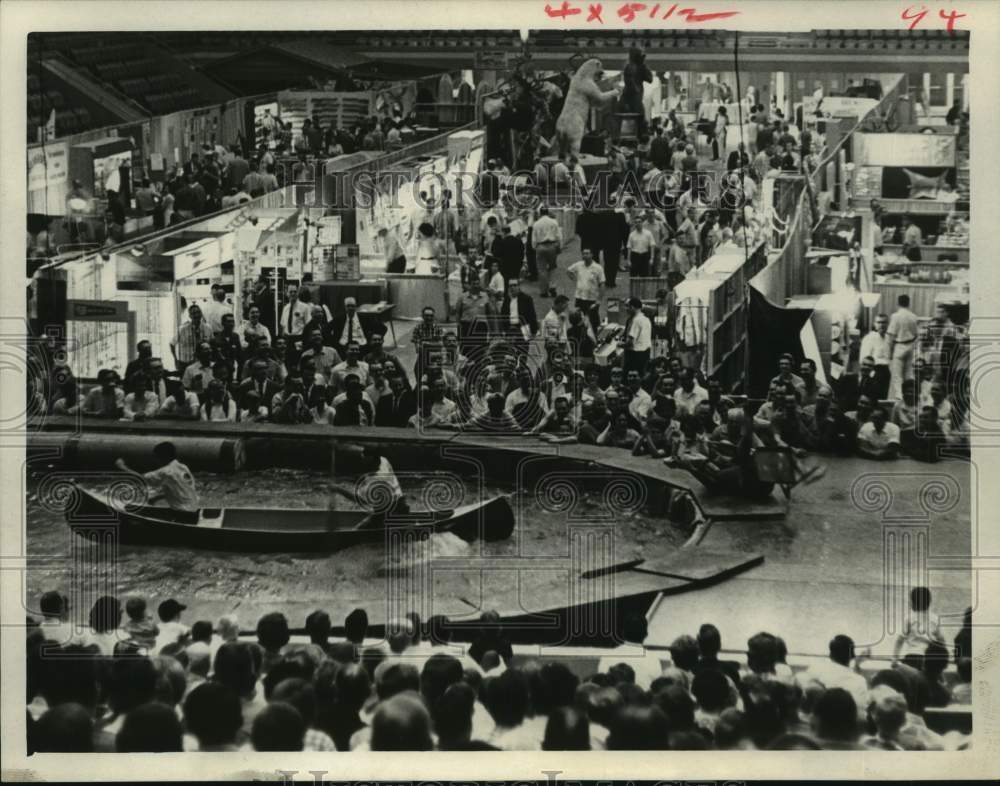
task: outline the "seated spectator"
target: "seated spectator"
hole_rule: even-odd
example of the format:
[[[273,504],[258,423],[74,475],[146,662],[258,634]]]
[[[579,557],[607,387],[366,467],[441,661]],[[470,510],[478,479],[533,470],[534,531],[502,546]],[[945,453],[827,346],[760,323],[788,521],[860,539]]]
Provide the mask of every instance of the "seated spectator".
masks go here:
[[[700,626],[697,639],[700,657],[693,669],[695,676],[704,670],[719,670],[724,674],[738,687],[740,679],[739,664],[735,661],[719,660],[718,656],[721,650],[721,635],[715,625],[706,623]]]
[[[302,751],[306,733],[306,725],[300,713],[290,704],[278,701],[267,704],[253,720],[251,738],[254,750],[259,751]]]
[[[897,457],[900,445],[900,430],[895,424],[887,422],[887,416],[885,410],[880,406],[872,409],[870,420],[860,425],[857,437],[857,452],[862,457],[875,460],[890,460]]]
[[[93,753],[94,716],[92,710],[76,703],[66,703],[52,707],[40,718],[31,736],[35,751],[42,753]]]
[[[713,734],[722,712],[731,707],[734,702],[730,683],[726,676],[720,669],[698,669],[692,683],[691,691],[697,703],[694,719],[696,725],[709,734]]]
[[[564,706],[556,708],[548,717],[544,738],[542,742],[542,750],[551,751],[578,751],[591,749],[589,723],[586,715],[573,707]]]
[[[842,688],[850,693],[862,717],[868,704],[868,684],[857,663],[851,668],[854,657],[854,642],[850,637],[841,634],[834,637],[829,643],[829,660],[823,663],[814,665],[798,677],[799,684],[804,688],[811,680],[820,683],[825,689]]]
[[[159,629],[156,623],[147,613],[146,600],[140,597],[131,597],[126,602],[125,610],[128,617],[127,622],[123,625],[122,630],[129,635],[130,639],[143,648],[150,651],[154,648],[159,633]]]
[[[416,693],[403,692],[379,704],[372,721],[371,746],[372,751],[427,751],[433,749],[430,715]]]
[[[922,659],[927,646],[933,643],[943,643],[939,616],[931,609],[932,595],[927,587],[915,587],[910,591],[909,611],[894,645],[893,658],[908,664],[920,671],[923,665]]]
[[[617,712],[612,721],[607,741],[607,750],[667,750],[669,746],[669,729],[667,718],[659,708],[654,706],[626,706]]]
[[[122,610],[120,602],[112,596],[101,596],[95,602],[89,614],[89,630],[85,637],[86,644],[97,648],[100,654],[109,657],[113,655],[115,646],[119,641],[128,640],[128,635],[119,630],[122,617]]]
[[[640,434],[632,427],[627,412],[618,412],[602,433],[598,436],[596,444],[633,450],[640,438]]]
[[[873,693],[870,714],[877,731],[875,735],[865,737],[862,741],[866,747],[880,750],[901,751],[905,749],[898,743],[899,734],[907,720],[907,705],[905,700],[901,695],[890,689],[876,689]]]
[[[931,707],[945,707],[950,703],[951,695],[942,677],[949,661],[948,649],[940,642],[930,642],[924,652],[921,672],[926,684],[927,695],[926,706]]]
[[[129,712],[115,738],[115,751],[123,753],[154,753],[181,752],[183,748],[182,740],[183,730],[174,708],[161,704],[151,702],[137,706]]]
[[[332,737],[338,751],[349,751],[351,736],[366,725],[360,718],[360,711],[371,694],[371,684],[369,675],[361,666],[352,663],[343,665],[338,671],[335,679],[336,699],[333,712],[330,713],[330,725],[324,727],[324,731]]]
[[[833,688],[824,692],[817,702],[813,714],[813,729],[822,748],[828,750],[858,750],[862,748],[858,740],[858,708],[849,692],[841,688]]]
[[[475,690],[463,682],[458,682],[448,687],[436,702],[431,705],[434,728],[438,738],[437,749],[442,751],[455,750],[466,750],[472,739],[473,727],[473,716],[476,699]]]
[[[935,407],[927,405],[920,408],[917,427],[902,432],[900,438],[901,447],[904,453],[917,460],[927,462],[937,462],[941,457],[941,449],[948,444],[948,438],[938,419],[938,412]]]
[[[237,737],[243,725],[243,719],[240,698],[233,690],[218,682],[210,681],[203,683],[190,692],[184,700],[183,711],[186,728],[197,740],[198,750],[222,752],[239,750]]]
[[[317,711],[317,698],[315,689],[310,681],[300,678],[288,678],[278,683],[271,694],[270,701],[289,704],[298,711],[306,728],[302,750],[320,752],[332,752],[336,750],[333,740],[324,732],[315,727]]]
[[[537,750],[542,741],[536,726],[525,723],[529,708],[529,688],[527,679],[520,670],[509,668],[497,677],[488,677],[483,685],[483,695],[486,706],[496,725],[495,732],[485,741],[502,750]]]
[[[117,372],[109,369],[100,369],[97,375],[98,386],[92,389],[87,395],[80,406],[80,410],[85,416],[117,419],[121,417],[125,406],[125,393],[120,387],[120,381]]]
[[[958,682],[951,687],[950,696],[950,703],[958,705],[972,705],[972,661],[971,657],[963,656],[956,659],[956,667]]]

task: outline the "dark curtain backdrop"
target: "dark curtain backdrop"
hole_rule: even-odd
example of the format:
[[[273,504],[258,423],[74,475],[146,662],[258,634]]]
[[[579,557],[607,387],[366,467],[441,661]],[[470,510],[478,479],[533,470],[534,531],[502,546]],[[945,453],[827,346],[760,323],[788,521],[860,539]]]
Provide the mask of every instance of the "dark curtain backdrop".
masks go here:
[[[803,359],[804,353],[799,336],[801,330],[812,314],[812,309],[793,309],[776,306],[755,288],[750,286],[750,304],[748,324],[748,356],[749,374],[748,395],[752,398],[766,398],[770,380],[778,373],[777,364],[781,354],[790,353],[796,358],[796,364]]]

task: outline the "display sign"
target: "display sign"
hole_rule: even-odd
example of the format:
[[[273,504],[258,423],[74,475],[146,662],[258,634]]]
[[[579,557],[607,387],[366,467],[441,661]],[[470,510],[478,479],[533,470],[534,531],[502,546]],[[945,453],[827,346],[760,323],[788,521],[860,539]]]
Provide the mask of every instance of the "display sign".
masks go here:
[[[67,345],[75,347],[70,362],[75,374],[80,378],[95,378],[101,369],[113,369],[123,374],[129,360],[131,348],[135,345],[135,315],[129,312],[127,303],[110,301],[67,300]]]
[[[821,114],[839,117],[854,117],[861,118],[877,106],[879,102],[874,99],[862,97],[828,96],[818,99],[813,96],[805,96],[802,102],[803,113],[807,115],[815,114],[818,105]]]
[[[480,69],[503,69],[507,68],[508,52],[505,50],[485,51],[475,51],[475,68]]]
[[[862,166],[855,169],[853,180],[853,193],[856,198],[877,198],[881,196],[882,190],[883,167],[875,166]]]
[[[360,253],[358,244],[342,244],[334,247],[334,277],[338,280],[357,280],[361,279],[360,264]]]
[[[43,147],[29,148],[27,152],[28,163],[27,184],[28,191],[37,191],[66,182],[68,175],[68,147],[64,144],[48,144]]]
[[[953,135],[922,133],[885,133],[869,134],[855,133],[853,137],[854,153],[853,160],[858,167],[868,165],[910,167],[954,167],[956,163],[957,138]]]
[[[316,219],[317,233],[317,237],[316,241],[319,245],[324,246],[338,245],[341,243],[342,231],[342,221],[341,216],[327,216]]]

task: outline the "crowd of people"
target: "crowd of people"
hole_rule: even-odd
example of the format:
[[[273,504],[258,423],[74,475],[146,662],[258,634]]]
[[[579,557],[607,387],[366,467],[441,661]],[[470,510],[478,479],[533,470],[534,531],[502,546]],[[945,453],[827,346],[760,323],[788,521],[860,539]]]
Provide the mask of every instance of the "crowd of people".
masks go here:
[[[172,598],[159,603],[155,619],[142,597],[96,599],[85,624],[79,624],[66,596],[50,590],[38,601],[42,620],[28,619],[26,693],[29,752],[58,752],[504,750],[938,750],[968,747],[969,739],[957,731],[941,734],[929,728],[924,716],[929,707],[971,708],[971,608],[951,647],[946,644],[927,587],[911,591],[909,614],[897,638],[892,659],[876,663],[845,634],[832,637],[827,660],[816,659],[806,668],[788,666],[786,641],[766,631],[751,636],[740,659],[725,659],[720,631],[711,623],[677,637],[666,650],[647,649],[646,617],[634,613],[625,618],[617,646],[603,651],[594,671],[581,677],[567,666],[572,660],[516,656],[497,614],[485,611],[469,644],[453,643],[449,621],[442,616],[423,621],[415,613],[389,623],[382,638],[370,637],[367,612],[357,608],[345,617],[343,638],[333,638],[331,616],[319,609],[306,616],[303,634],[293,636],[288,618],[276,611],[258,619],[254,636],[243,632],[235,615],[184,623],[185,605]]]

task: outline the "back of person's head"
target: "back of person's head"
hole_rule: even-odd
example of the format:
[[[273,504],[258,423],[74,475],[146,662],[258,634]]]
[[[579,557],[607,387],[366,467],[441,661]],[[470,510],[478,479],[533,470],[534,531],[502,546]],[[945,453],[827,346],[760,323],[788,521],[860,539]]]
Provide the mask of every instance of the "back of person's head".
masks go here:
[[[540,672],[540,683],[542,687],[542,693],[534,708],[536,714],[547,714],[556,708],[571,706],[580,680],[564,663],[556,662],[549,662],[542,666]]]
[[[669,736],[669,745],[671,750],[709,750],[708,739],[699,731],[692,729],[675,732],[671,732]]]
[[[257,624],[256,632],[259,644],[267,651],[278,651],[290,641],[290,634],[287,619],[284,614],[277,612],[272,612],[261,617]]]
[[[307,616],[305,623],[305,630],[311,641],[315,643],[325,644],[330,634],[332,627],[332,623],[329,615],[325,611],[317,610]]]
[[[127,599],[125,606],[126,615],[132,620],[137,621],[143,620],[146,614],[147,604],[145,598],[134,596]]]
[[[70,753],[88,753],[93,751],[94,714],[93,710],[76,703],[67,703],[52,707],[38,721],[34,735],[34,745],[37,752]]]
[[[371,682],[367,671],[358,664],[344,664],[337,673],[335,681],[338,703],[352,711],[357,712],[364,704],[371,694]]]
[[[921,586],[913,588],[910,593],[910,605],[913,610],[917,612],[923,612],[930,608],[931,600],[931,593],[929,589]]]
[[[93,710],[99,701],[101,674],[101,661],[90,648],[77,645],[67,645],[49,657],[40,658],[40,679],[39,690],[50,708],[65,703],[76,703]]]
[[[413,692],[404,692],[380,703],[372,720],[371,743],[371,751],[427,751],[433,748],[430,716],[419,695]]]
[[[608,750],[667,750],[669,746],[669,728],[667,718],[657,706],[642,707],[629,704],[618,711],[611,723],[607,744]]]
[[[661,710],[667,719],[671,731],[682,731],[694,727],[695,702],[690,693],[679,685],[672,685],[657,692],[653,697],[654,704]]]
[[[972,678],[972,659],[969,657],[959,657],[956,661],[956,668],[959,680],[963,683],[970,683]]]
[[[239,694],[244,694],[253,690],[258,676],[258,668],[252,647],[245,642],[231,641],[222,645],[216,653],[213,666],[213,678]]]
[[[708,658],[712,658],[716,657],[721,649],[721,636],[719,630],[712,624],[707,623],[700,626],[697,639],[698,646],[702,657]]]
[[[621,693],[613,687],[601,687],[587,696],[587,711],[589,719],[593,722],[605,727],[609,728],[615,717],[625,703]]]
[[[375,688],[378,699],[384,701],[394,696],[407,691],[418,692],[420,688],[420,675],[413,663],[401,662],[391,662],[376,671],[376,681]]]
[[[609,668],[608,673],[612,685],[625,684],[635,684],[635,670],[628,664],[623,662],[615,664]]]
[[[889,740],[894,739],[907,720],[907,704],[905,698],[896,692],[887,690],[883,692],[871,703],[871,716],[878,730],[879,737]]]
[[[840,688],[834,688],[826,691],[815,704],[813,715],[813,721],[816,734],[823,739],[848,742],[856,740],[858,735],[857,720],[857,705],[849,692]]]
[[[56,591],[48,591],[43,594],[39,601],[39,609],[45,617],[49,617],[58,618],[64,613],[68,604],[67,598],[62,594]]]
[[[520,670],[512,668],[493,678],[488,679],[484,684],[485,702],[488,710],[498,726],[511,728],[519,726],[524,720],[529,707],[529,691],[528,680]]]
[[[312,683],[300,678],[286,678],[276,685],[271,695],[271,701],[288,703],[297,709],[307,727],[311,727],[315,720],[317,712],[317,698],[315,689]]]
[[[313,675],[313,671],[303,658],[283,657],[270,668],[262,680],[265,698],[270,701],[274,691],[278,684],[285,680],[294,679],[310,680]]]
[[[671,657],[674,663],[677,667],[686,671],[692,671],[697,664],[700,652],[697,641],[691,635],[683,635],[676,638],[670,646]]]
[[[779,694],[780,686],[777,682],[757,674],[752,674],[741,680],[740,688],[742,698],[746,728],[757,748],[763,748],[775,738],[785,731],[783,703]]]
[[[469,741],[472,733],[472,720],[476,696],[475,690],[462,681],[449,686],[431,706],[434,728],[438,736],[440,749],[449,749]]]
[[[208,644],[210,643],[213,635],[213,624],[209,621],[203,620],[199,620],[192,625],[191,632],[191,640],[194,642],[202,642]]]
[[[887,686],[906,698],[910,706],[912,712],[913,710],[913,702],[912,691],[909,680],[898,670],[894,669],[883,669],[876,673],[871,679],[870,686],[872,690],[881,686]]]
[[[404,618],[395,620],[387,626],[386,637],[389,645],[390,651],[396,654],[400,654],[406,650],[412,643],[415,627],[412,621]]]
[[[730,684],[725,674],[716,669],[704,669],[695,675],[692,685],[692,692],[700,708],[707,712],[720,712],[731,704],[730,697]]]
[[[126,713],[138,706],[152,701],[155,694],[157,679],[156,669],[152,661],[145,657],[123,656],[114,658],[111,663],[109,703],[114,711],[118,714]]]
[[[187,685],[187,679],[185,669],[177,658],[162,654],[152,659],[156,674],[155,700],[170,706],[175,706],[183,699]]]
[[[183,729],[174,709],[164,704],[149,702],[140,705],[128,712],[116,737],[116,751],[126,753],[140,753],[181,752],[183,748],[182,741]]]
[[[854,642],[850,637],[842,634],[837,634],[829,643],[829,652],[831,660],[843,666],[848,666],[854,655]]]
[[[542,743],[542,750],[551,751],[573,751],[590,750],[590,743],[589,722],[586,715],[575,708],[570,706],[561,706],[556,708],[549,714]]]
[[[715,725],[714,736],[716,748],[722,750],[735,748],[744,738],[745,728],[745,722],[743,713],[736,709],[730,708],[721,712]]]
[[[747,643],[747,664],[750,670],[756,673],[773,673],[778,659],[777,641],[773,635],[762,631],[750,638]]]
[[[354,644],[347,642],[338,642],[329,646],[328,652],[329,658],[338,663],[352,663],[356,662],[358,654],[357,649]]]
[[[303,747],[306,725],[299,711],[293,705],[283,702],[271,702],[266,705],[254,719],[251,731],[251,740],[255,751],[301,751]]]
[[[185,698],[183,705],[184,720],[188,731],[197,738],[201,746],[232,744],[243,723],[242,709],[240,699],[236,692],[219,682],[209,681],[196,686]]]
[[[367,672],[370,682],[374,682],[374,677],[376,670],[381,663],[387,659],[386,653],[380,647],[368,647],[361,651],[359,657],[359,662],[362,668]]]
[[[433,712],[437,702],[450,686],[463,681],[463,669],[460,661],[455,657],[441,653],[435,653],[424,663],[420,676],[420,690],[428,706]]]
[[[115,630],[120,623],[122,612],[121,603],[114,596],[101,596],[95,602],[90,611],[89,618],[90,627],[97,633],[105,633]]]

